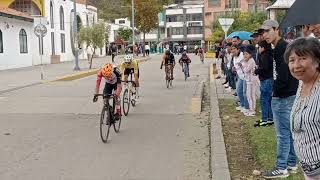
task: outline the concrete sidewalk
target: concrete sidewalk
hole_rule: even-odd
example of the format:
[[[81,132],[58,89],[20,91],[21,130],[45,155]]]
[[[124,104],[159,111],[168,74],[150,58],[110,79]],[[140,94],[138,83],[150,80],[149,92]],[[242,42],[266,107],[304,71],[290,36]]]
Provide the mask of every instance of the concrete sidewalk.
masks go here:
[[[91,71],[89,68],[89,64],[87,60],[80,60],[79,63],[80,71],[74,71],[75,63],[74,61],[69,62],[65,62],[57,64],[49,64],[43,65],[44,78],[45,79],[41,80],[41,66],[34,66],[22,68],[15,69],[5,70],[0,71],[0,94],[31,86],[49,82],[59,80],[71,80],[81,78],[95,74],[96,74],[98,68],[104,64],[111,61],[111,56],[107,56],[100,58],[94,58]],[[123,56],[116,56],[115,60],[115,64],[120,63]],[[145,61],[150,59],[152,57],[146,57],[144,58],[140,57],[136,57],[140,61]],[[155,54],[150,56],[156,56]]]

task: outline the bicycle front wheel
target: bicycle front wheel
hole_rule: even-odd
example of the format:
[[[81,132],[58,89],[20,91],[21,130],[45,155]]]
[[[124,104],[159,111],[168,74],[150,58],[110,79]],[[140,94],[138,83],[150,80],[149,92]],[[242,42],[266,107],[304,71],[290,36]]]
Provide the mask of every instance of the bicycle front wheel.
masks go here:
[[[102,142],[107,143],[107,142],[109,135],[111,123],[111,118],[109,110],[104,106],[101,113],[100,122],[100,135]]]
[[[127,116],[129,112],[130,106],[130,100],[131,102],[130,97],[130,95],[128,91],[128,89],[125,89],[124,93],[123,94],[122,106],[124,115]]]

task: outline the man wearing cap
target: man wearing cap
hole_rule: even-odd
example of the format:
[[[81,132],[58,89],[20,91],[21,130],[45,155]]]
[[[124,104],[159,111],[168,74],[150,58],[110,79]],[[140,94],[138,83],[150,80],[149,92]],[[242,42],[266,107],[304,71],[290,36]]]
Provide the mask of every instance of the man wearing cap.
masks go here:
[[[320,24],[311,24],[313,25],[309,25],[309,30],[313,33],[316,38],[320,38]]]
[[[263,177],[267,179],[280,178],[284,178],[289,176],[289,172],[292,172],[297,170],[296,164],[297,160],[296,155],[294,149],[292,136],[290,128],[290,115],[291,111],[298,85],[298,80],[292,77],[289,71],[288,65],[284,62],[284,53],[286,49],[287,43],[280,35],[278,22],[274,20],[266,20],[259,29],[263,29],[263,38],[269,43],[273,44],[275,48],[273,54],[273,76],[274,82],[272,95],[273,95],[271,104],[273,112],[273,116],[274,120],[277,138],[277,159],[276,166],[271,170],[264,173]]]

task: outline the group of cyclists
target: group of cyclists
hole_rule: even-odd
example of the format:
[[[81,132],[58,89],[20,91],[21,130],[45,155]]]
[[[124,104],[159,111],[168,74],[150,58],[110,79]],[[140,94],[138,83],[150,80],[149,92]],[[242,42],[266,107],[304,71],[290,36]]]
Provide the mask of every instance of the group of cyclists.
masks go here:
[[[136,87],[135,99],[139,99],[139,65],[138,60],[134,59],[132,55],[125,55],[124,60],[118,67],[110,63],[105,64],[98,72],[97,77],[95,89],[95,93],[93,98],[93,102],[96,102],[98,99],[100,86],[102,78],[106,79],[105,80],[105,84],[103,92],[104,95],[109,95],[113,93],[116,97],[115,108],[115,120],[120,120],[121,116],[120,96],[122,88],[122,82],[128,82],[128,77],[132,72],[134,76],[134,80]],[[162,69],[163,65],[165,66],[165,74],[167,75],[168,70],[170,70],[171,77],[168,78],[174,79],[173,74],[173,70],[176,64],[175,62],[175,58],[173,54],[170,50],[166,50],[162,58],[160,69]],[[179,60],[179,63],[182,68],[183,63],[187,64],[188,68],[191,61],[185,50]],[[198,55],[203,57],[203,51],[199,50]],[[121,79],[123,75],[123,80]],[[187,75],[190,76],[190,74]]]

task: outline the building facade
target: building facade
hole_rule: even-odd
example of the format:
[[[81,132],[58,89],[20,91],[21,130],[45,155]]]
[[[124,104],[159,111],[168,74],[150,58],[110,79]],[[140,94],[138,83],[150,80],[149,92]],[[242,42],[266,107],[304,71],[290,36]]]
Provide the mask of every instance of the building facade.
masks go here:
[[[176,45],[187,45],[188,49],[192,49],[196,45],[200,46],[203,42],[204,38],[204,6],[198,1],[187,3],[187,1],[183,1],[178,4],[173,4],[165,7],[164,13],[165,17],[163,24],[160,20],[160,37],[162,42],[168,42],[172,49]]]
[[[74,54],[76,46],[79,48],[79,58],[84,59],[87,57],[85,47],[74,41],[73,24],[74,21],[73,0],[32,0],[28,1],[24,0],[5,0],[0,2],[0,24],[5,24],[5,26],[0,26],[0,30],[2,38],[2,51],[0,51],[0,69],[8,69],[35,65],[44,64],[56,63],[68,61],[72,61],[75,59]],[[98,21],[97,10],[94,6],[87,5],[85,0],[77,0],[77,16],[78,32],[81,26],[89,26]],[[40,39],[34,34],[34,27],[39,24],[43,24],[46,28],[47,32],[43,39],[43,44],[41,47]],[[98,56],[103,56],[106,52],[102,49],[96,51]],[[21,46],[25,46],[23,50],[21,50]],[[16,18],[8,18],[11,16]]]
[[[266,0],[204,0],[205,14],[204,20],[205,24],[205,41],[209,41],[212,35],[212,27],[213,23],[217,18],[222,17],[227,13],[229,13],[235,11],[252,11],[250,12],[259,11],[265,11],[269,4],[270,3]]]

